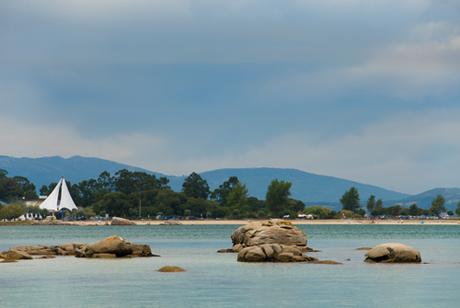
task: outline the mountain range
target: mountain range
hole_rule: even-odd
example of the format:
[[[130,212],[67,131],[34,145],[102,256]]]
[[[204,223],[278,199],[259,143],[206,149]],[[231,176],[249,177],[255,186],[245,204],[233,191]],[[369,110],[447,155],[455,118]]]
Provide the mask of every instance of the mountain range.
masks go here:
[[[267,187],[273,179],[285,180],[292,182],[292,197],[303,201],[307,204],[321,204],[333,206],[338,206],[340,198],[344,192],[352,186],[357,188],[363,201],[373,194],[384,201],[385,205],[396,203],[407,205],[415,202],[420,206],[425,208],[429,207],[433,198],[440,194],[446,198],[448,208],[453,210],[460,199],[460,188],[438,188],[415,195],[411,195],[371,185],[348,180],[335,177],[315,174],[295,169],[271,168],[233,168],[229,169],[218,169],[199,173],[202,177],[206,179],[211,189],[216,188],[231,176],[237,176],[247,187],[250,195],[264,200]],[[76,156],[65,158],[58,156],[34,158],[19,158],[8,156],[0,156],[0,169],[7,170],[10,176],[23,175],[34,183],[37,188],[57,181],[62,175],[73,184],[85,179],[96,178],[103,171],[107,171],[112,174],[121,169],[146,172],[158,177],[163,176],[168,177],[172,190],[180,191],[185,176],[179,176],[169,175],[104,159],[88,157]]]

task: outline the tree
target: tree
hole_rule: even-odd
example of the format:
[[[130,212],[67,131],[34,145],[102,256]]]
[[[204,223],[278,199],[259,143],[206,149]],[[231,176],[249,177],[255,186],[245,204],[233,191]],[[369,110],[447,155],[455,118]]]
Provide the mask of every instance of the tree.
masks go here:
[[[128,217],[130,216],[130,210],[132,205],[127,195],[123,193],[119,192],[113,192],[107,194],[99,201],[94,205],[94,211],[100,214],[106,213],[111,216]]]
[[[232,176],[211,193],[211,199],[215,199],[218,203],[222,205],[226,203],[227,197],[230,192],[240,183],[239,179],[235,176]]]
[[[357,212],[359,210],[360,206],[360,199],[358,190],[354,187],[351,187],[350,190],[346,191],[342,197],[341,197],[340,201],[342,205],[342,209],[344,210],[348,210],[353,212]]]
[[[455,212],[459,217],[460,215],[460,200],[457,204],[457,207]]]
[[[437,195],[437,196],[433,201],[430,209],[429,210],[430,214],[437,216],[439,216],[441,213],[446,211],[445,204],[445,200],[443,196],[441,195]]]
[[[375,207],[376,199],[374,195],[370,195],[370,196],[367,202],[367,207],[368,213],[372,213],[374,211]]]
[[[421,209],[419,208],[418,207],[416,203],[414,203],[410,205],[408,212],[410,216],[417,216],[421,215]]]
[[[188,197],[207,199],[210,193],[209,186],[206,180],[205,180],[198,174],[194,172],[184,179],[182,192]]]
[[[269,211],[273,216],[278,217],[285,214],[285,213],[288,210],[289,204],[290,189],[293,183],[284,181],[277,180],[273,180],[270,184],[267,191],[266,196],[266,205]]]
[[[0,220],[3,219],[12,220],[10,219],[15,219],[26,213],[26,207],[22,204],[15,203],[17,204],[12,204],[1,207],[0,208]]]

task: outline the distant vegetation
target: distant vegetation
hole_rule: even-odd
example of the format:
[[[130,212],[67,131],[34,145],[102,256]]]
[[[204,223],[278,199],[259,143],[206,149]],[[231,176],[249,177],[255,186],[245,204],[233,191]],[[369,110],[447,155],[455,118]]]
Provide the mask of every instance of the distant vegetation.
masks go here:
[[[248,189],[237,177],[231,176],[217,188],[211,191],[207,181],[195,172],[184,179],[181,192],[175,192],[170,188],[168,179],[143,172],[123,169],[112,175],[108,172],[102,172],[97,179],[84,180],[76,184],[68,183],[72,197],[79,208],[78,217],[83,218],[98,216],[117,216],[129,218],[183,218],[187,219],[208,218],[226,218],[231,219],[254,218],[285,217],[295,218],[299,214],[304,214],[321,219],[344,218],[419,216],[438,216],[446,212],[444,197],[440,195],[435,198],[429,210],[420,209],[415,203],[408,207],[397,205],[384,207],[382,201],[371,194],[364,209],[361,205],[359,192],[354,186],[346,191],[340,199],[343,211],[337,212],[325,206],[314,206],[306,207],[302,201],[291,198],[292,183],[275,179],[267,187],[265,200],[261,200],[248,194]],[[20,201],[38,198],[33,184],[25,177],[9,177],[6,171],[0,169],[0,200],[9,205],[0,206],[0,219],[13,219],[27,212],[47,214],[36,208],[28,208]],[[56,182],[40,188],[40,194],[47,195],[55,188]],[[460,214],[460,202],[455,213]]]
[[[303,202],[290,198],[291,183],[275,180],[268,187],[266,200],[260,200],[249,195],[246,186],[235,177],[231,177],[214,190],[210,191],[208,183],[198,173],[192,173],[184,180],[181,192],[176,192],[169,188],[167,177],[158,177],[142,172],[134,172],[124,169],[117,172],[112,176],[108,172],[104,172],[96,179],[85,180],[73,185],[69,183],[70,191],[77,205],[82,208],[82,212],[84,216],[105,215],[132,218],[153,218],[157,217],[166,218],[229,218],[233,219],[279,217],[285,215],[295,216],[305,208]],[[50,193],[56,184],[52,182],[49,186],[41,186],[40,193],[46,195]]]

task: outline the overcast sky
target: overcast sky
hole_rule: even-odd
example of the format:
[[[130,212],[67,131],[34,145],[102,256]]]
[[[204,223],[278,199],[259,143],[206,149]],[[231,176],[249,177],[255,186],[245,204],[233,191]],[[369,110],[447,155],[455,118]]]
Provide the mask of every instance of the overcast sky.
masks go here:
[[[267,166],[296,168],[316,173],[337,176],[411,193],[435,187],[460,185],[460,1],[456,0],[291,0],[276,1],[272,0],[97,0],[5,0],[0,2],[0,154],[17,156],[80,155],[101,157],[175,175],[217,168]]]

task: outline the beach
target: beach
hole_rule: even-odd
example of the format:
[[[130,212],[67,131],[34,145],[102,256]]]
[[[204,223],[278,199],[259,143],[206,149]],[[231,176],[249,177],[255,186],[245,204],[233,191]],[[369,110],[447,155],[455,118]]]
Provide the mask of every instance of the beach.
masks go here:
[[[358,219],[334,219],[302,220],[287,220],[296,225],[460,225],[460,219],[438,220],[421,220],[417,219],[413,220],[404,220],[390,219],[380,220]],[[258,221],[255,219],[249,219],[245,220],[241,219],[237,220],[208,220],[205,219],[201,220],[130,220],[137,225],[242,225],[254,221]],[[100,226],[109,225],[111,221],[58,221],[55,223],[59,225],[84,226]],[[38,221],[29,221],[27,222],[1,222],[0,225],[26,225],[37,224],[35,225],[49,224],[48,222]]]

